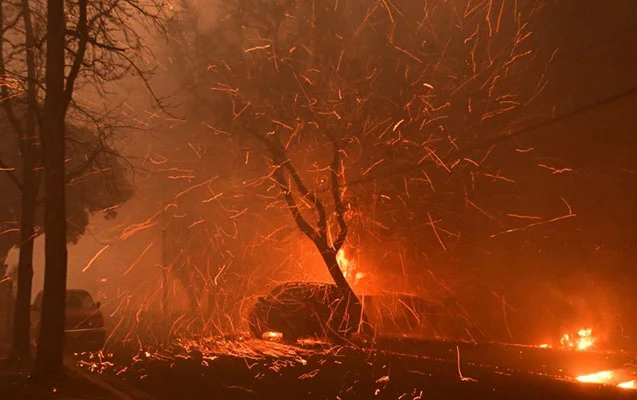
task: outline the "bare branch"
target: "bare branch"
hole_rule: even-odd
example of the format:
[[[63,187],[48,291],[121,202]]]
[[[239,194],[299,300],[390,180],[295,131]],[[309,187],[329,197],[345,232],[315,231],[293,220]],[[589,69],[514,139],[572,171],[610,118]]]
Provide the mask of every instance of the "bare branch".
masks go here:
[[[23,130],[19,121],[14,112],[11,100],[13,96],[9,91],[8,83],[9,84],[4,56],[4,47],[5,39],[4,35],[5,31],[3,27],[0,31],[0,79],[3,79],[0,83],[0,92],[2,96],[2,104],[7,114],[7,116],[16,134],[19,138],[23,136]],[[4,10],[0,3],[0,23],[4,22]],[[23,145],[22,141],[19,141],[22,151],[23,149]]]
[[[327,238],[327,219],[324,206],[318,197],[306,187],[302,179],[289,159],[286,157],[285,150],[281,143],[278,139],[273,139],[269,141],[269,149],[276,163],[280,165],[286,169],[290,175],[295,185],[304,199],[306,199],[314,205],[318,218],[317,224],[319,237]]]
[[[97,158],[104,150],[104,145],[100,142],[96,149],[90,155],[85,162],[76,169],[66,174],[65,180],[65,184],[68,184],[75,179],[79,177],[91,167],[95,163]]]
[[[330,171],[332,195],[335,207],[335,212],[339,228],[339,232],[333,246],[336,251],[340,250],[340,249],[344,243],[348,233],[348,225],[345,220],[345,208],[342,199],[341,187],[339,178],[341,174],[339,172],[342,168],[340,155],[341,149],[336,138],[333,138],[333,157]]]
[[[88,39],[87,24],[87,4],[88,0],[79,0],[79,19],[77,25],[77,31],[79,38],[78,48],[76,53],[66,81],[65,91],[64,96],[65,96],[63,109],[65,114],[72,97],[75,86],[75,82],[77,78],[84,59]]]
[[[99,42],[96,38],[86,36],[86,41],[92,45],[101,49],[116,52],[122,52],[126,51],[126,48],[120,47]],[[66,29],[66,35],[72,37],[82,40],[82,35],[78,30],[74,30]]]
[[[316,243],[322,242],[324,236],[323,236],[312,227],[303,217],[295,200],[291,191],[290,185],[286,182],[284,174],[283,174],[281,165],[277,165],[272,175],[275,181],[283,194],[289,209],[297,225],[306,236]]]

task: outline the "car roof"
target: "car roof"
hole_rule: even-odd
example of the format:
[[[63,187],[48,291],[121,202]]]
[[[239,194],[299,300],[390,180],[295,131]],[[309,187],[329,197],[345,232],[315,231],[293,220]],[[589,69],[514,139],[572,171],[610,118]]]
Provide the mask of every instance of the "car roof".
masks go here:
[[[310,282],[294,281],[292,282],[287,282],[280,284],[275,287],[275,289],[280,288],[286,288],[307,287],[338,287],[334,284],[322,282]]]
[[[362,296],[366,298],[386,298],[407,299],[412,299],[425,300],[425,298],[421,296],[417,295],[408,294],[402,293],[378,293],[374,294],[370,294]]]
[[[269,291],[270,296],[271,295],[277,296],[284,293],[318,293],[320,292],[339,293],[343,290],[337,286],[338,285],[322,282],[296,282],[288,282],[282,283],[276,286]]]

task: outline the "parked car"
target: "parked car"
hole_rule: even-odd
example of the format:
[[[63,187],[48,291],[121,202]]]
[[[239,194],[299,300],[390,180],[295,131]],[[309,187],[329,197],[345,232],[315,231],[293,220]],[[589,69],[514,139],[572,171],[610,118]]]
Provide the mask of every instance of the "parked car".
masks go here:
[[[356,332],[364,340],[375,337],[431,338],[453,340],[467,340],[467,321],[454,299],[437,302],[407,294],[388,293],[360,296],[358,303],[349,298],[348,292],[332,284],[304,282],[288,282],[275,287],[268,295],[258,297],[250,311],[248,321],[251,334],[255,338],[278,339],[292,343],[301,338],[319,338],[334,342],[349,338]]]
[[[65,333],[65,337],[67,344],[67,348],[87,350],[96,350],[100,349],[104,346],[106,338],[106,334],[103,315],[100,309],[100,302],[95,302],[89,291],[78,289],[71,289],[66,291]],[[31,337],[34,345],[39,340],[43,293],[41,291],[37,296],[32,306],[31,317],[31,327],[32,325]]]
[[[339,342],[349,337],[358,330],[361,313],[361,309],[359,303],[349,295],[348,291],[339,288],[334,284],[305,282],[288,282],[275,287],[268,295],[258,297],[249,314],[248,321],[251,334],[257,338],[279,338],[286,342],[293,343],[302,338],[313,338],[326,339],[333,342]]]

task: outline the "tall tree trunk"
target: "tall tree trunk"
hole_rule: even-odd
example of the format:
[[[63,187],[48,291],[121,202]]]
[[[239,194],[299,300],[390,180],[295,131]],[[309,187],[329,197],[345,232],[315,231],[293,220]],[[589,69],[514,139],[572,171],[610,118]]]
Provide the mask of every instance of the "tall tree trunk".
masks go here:
[[[30,304],[32,289],[34,236],[34,222],[37,192],[35,180],[34,164],[32,154],[23,155],[23,171],[22,176],[23,186],[21,206],[20,235],[20,241],[17,290],[15,309],[13,315],[13,331],[11,357],[17,361],[23,361],[30,358]],[[28,149],[28,154],[34,151]]]
[[[25,360],[30,358],[30,302],[32,291],[34,232],[35,211],[39,184],[38,178],[35,171],[37,155],[36,143],[37,139],[37,103],[36,68],[34,51],[36,51],[31,16],[29,0],[22,0],[22,14],[24,22],[26,44],[27,84],[27,104],[25,137],[21,138],[24,142],[22,147],[22,186],[19,259],[17,292],[14,316],[12,348],[12,358],[19,360]]]
[[[63,374],[63,362],[67,265],[64,162],[65,158],[65,90],[64,86],[65,70],[65,27],[64,0],[47,0],[47,15],[46,93],[43,116],[43,125],[41,130],[45,187],[45,271],[41,329],[35,367],[35,376],[41,379],[54,379]]]
[[[361,302],[347,281],[337,261],[337,250],[327,247],[319,250],[331,276],[337,286],[346,291],[348,297],[343,305],[344,309],[339,311],[343,312],[343,317],[347,319],[348,323],[355,325],[364,332],[368,334],[373,333],[363,310]]]

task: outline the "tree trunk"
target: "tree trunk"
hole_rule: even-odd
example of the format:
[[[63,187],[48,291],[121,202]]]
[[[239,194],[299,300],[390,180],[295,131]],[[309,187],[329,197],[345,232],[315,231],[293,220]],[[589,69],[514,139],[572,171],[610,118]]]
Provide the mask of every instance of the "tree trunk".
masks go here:
[[[15,361],[23,361],[30,358],[30,303],[32,291],[34,237],[34,224],[37,190],[35,179],[34,164],[32,154],[24,154],[23,159],[23,170],[22,174],[23,186],[21,206],[20,239],[17,292],[13,321],[13,332],[11,356]],[[32,153],[33,149],[28,149],[26,153]],[[30,143],[26,143],[25,147],[29,147]]]
[[[332,278],[337,286],[348,291],[353,294],[353,290],[347,281],[337,261],[337,252],[333,249],[329,248],[325,249],[319,248],[319,250],[324,261]]]
[[[22,0],[22,15],[24,20],[26,44],[27,88],[26,137],[20,138],[24,143],[22,150],[22,186],[20,236],[20,244],[17,293],[14,315],[12,350],[12,357],[16,360],[25,360],[30,358],[30,302],[32,291],[34,232],[35,212],[39,183],[35,170],[37,155],[36,143],[37,111],[37,96],[35,54],[34,56],[35,47],[29,0]]]
[[[64,88],[65,68],[65,20],[63,0],[48,0],[47,15],[46,94],[43,115],[43,125],[41,130],[45,187],[45,216],[44,220],[45,238],[45,269],[41,329],[34,373],[37,378],[46,380],[59,378],[63,373],[63,362],[67,265],[65,195],[65,174],[64,170],[65,150],[64,102],[65,96]]]
[[[368,334],[372,333],[371,327],[363,310],[362,303],[346,280],[337,260],[337,252],[333,249],[329,248],[327,249],[319,249],[330,274],[336,285],[347,292],[348,297],[345,302],[343,312],[349,314],[345,317],[353,317],[355,321],[350,321],[350,323],[355,323],[359,329]]]

